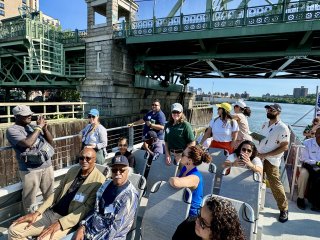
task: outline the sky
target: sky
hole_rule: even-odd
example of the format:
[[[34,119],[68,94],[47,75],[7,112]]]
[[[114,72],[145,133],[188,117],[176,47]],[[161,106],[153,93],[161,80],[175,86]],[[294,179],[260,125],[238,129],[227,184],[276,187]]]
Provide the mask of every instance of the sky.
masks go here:
[[[229,94],[236,93],[242,93],[246,91],[252,96],[261,96],[268,93],[275,95],[293,94],[293,88],[299,88],[303,86],[309,89],[308,93],[315,93],[317,84],[320,86],[320,80],[308,79],[228,79],[191,79],[190,86],[197,88],[201,88],[206,92],[228,92]],[[52,17],[60,20],[63,29],[73,30],[76,29],[82,30],[87,28],[87,8],[85,0],[40,0],[40,10]],[[198,12],[205,12],[201,10],[205,5],[205,0],[186,0],[182,11],[186,14]],[[177,0],[156,0],[155,15],[161,17],[165,16],[164,9],[167,9],[173,5]],[[153,1],[147,1],[140,5],[141,7],[137,15],[139,19],[150,19],[152,15]],[[250,1],[250,3],[254,4],[254,0]]]

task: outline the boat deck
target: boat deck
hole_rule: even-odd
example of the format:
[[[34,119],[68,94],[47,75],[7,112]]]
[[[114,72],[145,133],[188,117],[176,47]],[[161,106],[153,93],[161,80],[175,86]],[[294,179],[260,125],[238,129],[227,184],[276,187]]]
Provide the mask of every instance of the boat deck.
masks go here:
[[[280,223],[277,219],[279,215],[279,211],[275,200],[270,189],[268,187],[266,194],[265,208],[260,212],[259,227],[263,226],[262,231],[261,239],[264,240],[312,240],[320,238],[320,212],[310,211],[310,205],[308,205],[306,210],[300,210],[297,206],[295,201],[289,201],[289,220],[285,223]]]

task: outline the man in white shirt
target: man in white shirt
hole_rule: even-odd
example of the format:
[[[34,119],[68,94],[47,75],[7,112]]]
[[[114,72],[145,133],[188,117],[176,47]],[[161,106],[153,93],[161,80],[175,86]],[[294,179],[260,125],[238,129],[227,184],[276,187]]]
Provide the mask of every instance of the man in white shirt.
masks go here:
[[[306,206],[305,205],[304,195],[307,185],[309,177],[313,184],[320,175],[320,127],[318,127],[315,134],[315,138],[311,138],[304,141],[304,145],[305,147],[302,152],[301,160],[302,164],[302,168],[300,169],[300,173],[298,181],[298,192],[297,205],[299,209],[305,210]],[[319,206],[317,206],[317,199],[314,195],[317,191],[313,190],[310,191],[309,201],[313,204],[311,210],[319,210]]]
[[[266,174],[274,197],[277,203],[278,207],[280,211],[279,221],[283,223],[288,220],[288,201],[285,194],[284,188],[282,184],[280,179],[279,168],[283,154],[288,148],[290,137],[290,133],[288,127],[282,122],[280,118],[280,114],[282,110],[279,104],[275,103],[275,104],[265,106],[267,113],[267,118],[270,120],[263,124],[261,131],[261,135],[266,137],[260,141],[258,148],[259,156],[261,160],[264,160],[264,164],[263,169]]]

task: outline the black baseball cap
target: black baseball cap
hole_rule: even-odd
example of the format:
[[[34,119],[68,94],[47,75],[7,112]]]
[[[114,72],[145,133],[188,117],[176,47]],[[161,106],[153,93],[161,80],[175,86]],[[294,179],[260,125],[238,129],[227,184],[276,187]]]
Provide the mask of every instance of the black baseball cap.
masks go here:
[[[279,104],[275,103],[275,104],[266,105],[265,108],[268,108],[266,109],[270,108],[275,110],[279,112],[283,111],[282,110],[281,106]]]
[[[148,131],[144,138],[144,140],[149,140],[153,138],[157,138],[157,133],[154,131]]]
[[[129,166],[129,164],[128,160],[125,156],[121,155],[118,155],[112,158],[112,162],[111,166],[118,165],[122,165]]]

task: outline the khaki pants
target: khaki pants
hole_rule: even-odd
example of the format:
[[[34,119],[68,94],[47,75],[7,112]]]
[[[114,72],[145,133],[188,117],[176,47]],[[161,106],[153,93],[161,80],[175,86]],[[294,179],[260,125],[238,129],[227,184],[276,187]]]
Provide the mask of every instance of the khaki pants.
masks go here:
[[[23,187],[22,194],[22,200],[24,211],[26,214],[34,211],[37,207],[37,203],[36,198],[38,190],[42,191],[43,199],[45,200],[53,193],[54,181],[54,174],[53,167],[51,166],[46,168],[37,170],[27,171],[19,171],[19,172]]]
[[[307,169],[302,167],[301,169],[300,167],[300,174],[298,180],[298,198],[302,198],[302,199],[304,198],[305,190],[306,190],[309,177],[309,173]]]
[[[265,158],[264,163],[263,170],[266,174],[274,197],[277,203],[278,208],[282,211],[287,210],[288,210],[288,203],[284,189],[280,179],[279,168],[279,167],[273,165],[266,159]]]
[[[33,236],[37,236],[46,228],[57,221],[57,220],[61,218],[62,216],[48,209],[43,214],[38,217],[37,221],[28,228],[26,230],[25,227],[29,224],[27,223],[23,223],[16,225],[15,226],[11,225],[8,231],[8,240],[26,240],[28,236],[29,237]],[[67,235],[71,229],[68,229],[64,230],[60,230],[55,233],[52,238],[53,239],[60,239]],[[50,239],[50,235],[49,235],[44,238],[45,239]]]

